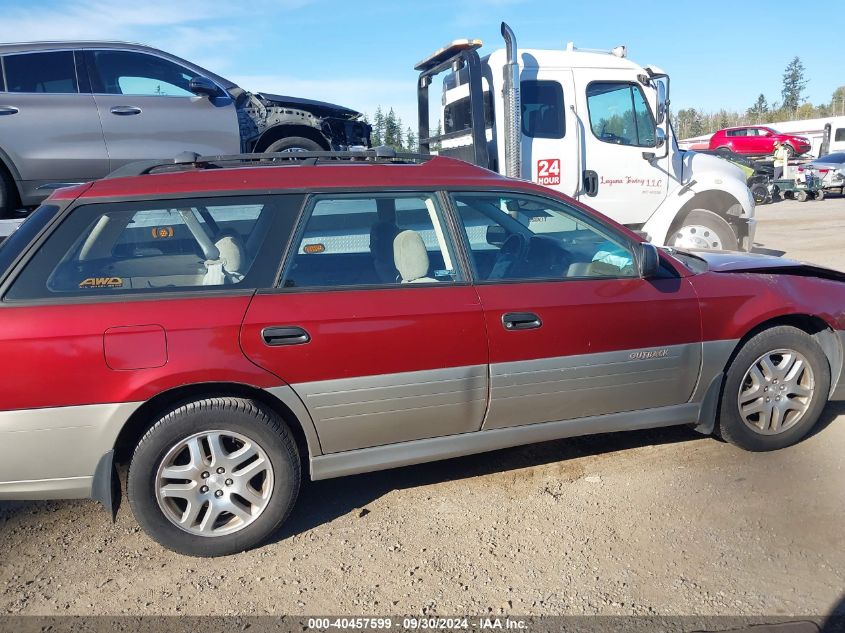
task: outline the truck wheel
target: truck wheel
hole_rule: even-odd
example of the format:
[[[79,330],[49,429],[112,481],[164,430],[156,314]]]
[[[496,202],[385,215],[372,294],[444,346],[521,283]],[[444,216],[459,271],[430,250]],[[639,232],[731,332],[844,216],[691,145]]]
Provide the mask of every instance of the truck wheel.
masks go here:
[[[789,326],[778,326],[761,332],[748,341],[733,360],[727,372],[721,402],[719,425],[719,435],[728,442],[750,451],[770,451],[792,445],[804,437],[814,426],[826,403],[830,385],[830,369],[826,356],[814,338],[802,330]]]
[[[263,151],[270,153],[281,152],[316,151],[324,151],[324,148],[316,142],[310,139],[302,137],[287,137],[274,142]]]
[[[727,250],[738,250],[738,239],[731,226],[722,217],[711,211],[703,209],[694,209],[687,214],[680,224],[672,228],[666,246],[688,249]]]
[[[287,426],[274,412],[248,399],[220,397],[186,403],[160,418],[138,443],[130,463],[127,490],[133,513],[144,530],[164,547],[191,556],[219,556],[240,552],[260,544],[277,531],[288,515],[296,499],[300,483],[300,461],[294,440]]]

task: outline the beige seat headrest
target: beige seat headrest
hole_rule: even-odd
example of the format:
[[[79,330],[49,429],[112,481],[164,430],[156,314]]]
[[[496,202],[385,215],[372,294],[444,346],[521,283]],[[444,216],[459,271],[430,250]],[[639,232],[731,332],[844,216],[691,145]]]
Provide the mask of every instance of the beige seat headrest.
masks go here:
[[[427,277],[429,266],[429,258],[424,243],[420,234],[412,230],[405,230],[398,234],[394,240],[393,246],[394,256],[394,264],[400,275],[402,283],[407,283],[423,281],[437,281]]]
[[[219,252],[219,257],[223,264],[225,271],[231,273],[241,273],[245,254],[239,238],[233,235],[225,235],[214,243]]]

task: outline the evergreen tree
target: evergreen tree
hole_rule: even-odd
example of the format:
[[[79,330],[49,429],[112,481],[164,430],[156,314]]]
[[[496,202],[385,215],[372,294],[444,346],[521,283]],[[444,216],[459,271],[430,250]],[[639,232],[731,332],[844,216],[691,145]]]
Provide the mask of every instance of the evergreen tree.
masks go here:
[[[845,86],[840,86],[833,93],[830,106],[830,114],[833,116],[840,116],[845,115]]]
[[[432,153],[439,152],[442,148],[442,142],[438,139],[437,141],[430,144],[430,149]],[[439,119],[438,122],[435,134],[433,136],[439,137],[443,134],[442,123]]]
[[[384,144],[385,118],[380,106],[378,106],[375,113],[373,125],[371,143],[374,148]]]
[[[391,107],[384,119],[384,129],[383,144],[390,147],[397,148],[401,148],[402,136],[401,128],[398,125],[396,114],[392,107]]]
[[[756,122],[760,122],[761,118],[768,112],[768,104],[765,96],[761,93],[758,97],[754,105],[747,110],[747,116],[751,118]]]
[[[416,136],[413,131],[411,127],[409,126],[406,133],[406,140],[405,144],[408,152],[418,152],[418,146]]]
[[[783,75],[783,86],[782,93],[783,103],[782,107],[790,112],[794,112],[802,102],[804,97],[804,91],[808,82],[805,76],[805,67],[797,55],[787,66]]]

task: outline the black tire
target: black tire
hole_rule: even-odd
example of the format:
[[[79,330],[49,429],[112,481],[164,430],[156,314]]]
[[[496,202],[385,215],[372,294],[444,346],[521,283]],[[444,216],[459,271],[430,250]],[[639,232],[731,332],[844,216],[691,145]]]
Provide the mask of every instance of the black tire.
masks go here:
[[[721,146],[716,149],[715,152],[720,155],[725,156],[729,155],[733,153],[732,149],[728,146]]]
[[[314,140],[302,137],[288,137],[275,141],[263,151],[268,153],[281,152],[312,151],[325,151],[325,148]]]
[[[752,184],[750,189],[756,204],[767,204],[771,202],[771,196],[766,185],[761,183]]]
[[[808,434],[816,423],[827,401],[830,387],[830,368],[826,356],[814,338],[802,330],[789,326],[778,326],[760,332],[746,342],[733,360],[727,372],[721,399],[718,433],[725,440],[746,450],[758,452],[775,450],[795,444]],[[783,349],[793,350],[803,355],[811,368],[815,384],[806,409],[801,417],[778,433],[766,434],[753,429],[744,421],[739,408],[738,399],[748,371],[763,355]],[[779,388],[772,386],[772,390]]]
[[[711,232],[717,237],[722,250],[738,250],[739,245],[738,238],[729,223],[716,213],[703,209],[693,209],[671,229],[667,242],[667,246],[683,246],[680,240],[684,237],[681,232],[687,227],[703,227],[706,231],[699,234],[703,242],[713,243]],[[698,236],[699,231],[695,229]]]
[[[11,217],[17,206],[17,192],[14,183],[4,168],[0,165],[0,218],[6,218]]]
[[[213,557],[237,553],[261,544],[276,532],[287,518],[297,498],[301,477],[300,460],[294,439],[286,424],[271,410],[251,400],[231,397],[220,397],[186,403],[162,416],[146,433],[136,447],[130,463],[127,492],[132,511],[141,527],[155,540],[166,548],[191,556]],[[253,442],[264,451],[272,467],[273,481],[267,504],[252,522],[228,534],[213,536],[200,536],[180,528],[165,514],[157,499],[157,474],[162,462],[174,446],[195,434],[215,430],[238,433]]]

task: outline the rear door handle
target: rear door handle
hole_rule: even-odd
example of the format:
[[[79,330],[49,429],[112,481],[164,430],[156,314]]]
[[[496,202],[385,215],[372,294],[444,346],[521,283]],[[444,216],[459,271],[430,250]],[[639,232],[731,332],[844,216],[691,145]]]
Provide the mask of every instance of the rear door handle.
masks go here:
[[[311,340],[307,331],[302,328],[295,326],[279,326],[275,327],[267,327],[262,330],[262,337],[265,343],[270,346],[296,345],[307,343]]]
[[[119,116],[123,116],[136,115],[142,112],[141,108],[134,106],[115,106],[110,109],[111,113]]]
[[[539,316],[534,313],[528,312],[516,312],[514,313],[506,313],[502,315],[502,324],[505,329],[511,331],[541,328],[542,322]]]
[[[0,116],[7,115],[11,115],[15,114],[19,112],[19,108],[12,106],[0,106]]]

